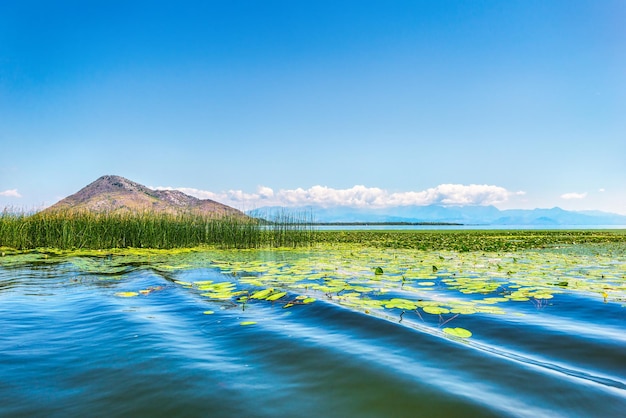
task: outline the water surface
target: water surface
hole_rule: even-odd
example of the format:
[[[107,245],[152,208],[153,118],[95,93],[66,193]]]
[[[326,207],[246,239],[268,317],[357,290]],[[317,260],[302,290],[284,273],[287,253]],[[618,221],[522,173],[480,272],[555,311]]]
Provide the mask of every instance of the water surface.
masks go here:
[[[626,259],[622,248],[588,247],[507,254],[428,252],[402,250],[354,253],[354,249],[283,251],[211,251],[175,256],[133,256],[111,255],[56,258],[40,254],[0,258],[0,417],[108,416],[147,417],[171,416],[432,417],[614,417],[621,416],[626,408]],[[275,301],[251,299],[242,304],[241,297],[269,288],[288,293]],[[435,303],[449,310],[465,304],[477,312],[428,314],[423,303]],[[456,327],[472,331],[469,338],[454,337],[441,330]],[[414,309],[392,307],[388,302],[395,299],[422,305]],[[230,282],[231,297],[205,287]],[[537,296],[515,301],[510,296],[521,289]],[[359,291],[332,288],[351,282]],[[376,266],[386,269],[383,275],[375,275]],[[304,297],[315,298],[313,303],[302,303]]]

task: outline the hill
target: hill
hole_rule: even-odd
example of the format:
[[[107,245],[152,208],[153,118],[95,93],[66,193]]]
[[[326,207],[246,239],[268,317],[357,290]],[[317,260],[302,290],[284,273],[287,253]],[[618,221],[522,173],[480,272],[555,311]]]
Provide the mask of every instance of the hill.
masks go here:
[[[63,199],[45,210],[45,212],[72,211],[88,211],[101,213],[136,212],[148,212],[173,214],[182,213],[188,213],[204,215],[215,217],[230,216],[236,216],[247,217],[244,213],[234,208],[209,199],[202,200],[175,190],[154,190],[120,176],[106,175],[99,178],[76,193]]]

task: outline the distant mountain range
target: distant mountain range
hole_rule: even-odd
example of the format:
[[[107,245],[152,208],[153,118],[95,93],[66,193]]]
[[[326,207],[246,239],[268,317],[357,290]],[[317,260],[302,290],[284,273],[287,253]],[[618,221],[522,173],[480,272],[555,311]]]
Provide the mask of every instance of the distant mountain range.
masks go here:
[[[431,205],[427,206],[405,206],[380,209],[372,209],[341,207],[324,208],[312,206],[292,208],[266,207],[247,212],[252,216],[263,216],[283,210],[296,214],[306,214],[313,217],[315,222],[324,223],[436,223],[453,223],[469,225],[543,225],[547,226],[572,225],[626,225],[626,216],[598,211],[567,211],[557,207],[549,209],[515,210],[500,210],[493,206],[446,206]]]
[[[202,200],[175,190],[154,190],[120,176],[110,175],[105,175],[80,190],[76,193],[63,199],[45,210],[46,212],[65,211],[83,211],[115,213],[124,212],[147,212],[175,214],[180,213],[188,213],[212,216],[247,216],[243,212],[231,207],[209,199]]]

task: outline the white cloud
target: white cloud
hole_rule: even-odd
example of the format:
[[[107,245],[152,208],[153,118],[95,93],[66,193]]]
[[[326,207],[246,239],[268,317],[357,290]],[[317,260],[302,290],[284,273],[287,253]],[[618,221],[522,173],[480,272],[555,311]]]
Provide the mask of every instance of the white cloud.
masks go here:
[[[605,192],[605,189],[603,188],[601,188],[597,191],[601,192]]]
[[[8,190],[0,192],[0,196],[9,197],[21,198],[22,196],[18,191],[17,189],[11,189],[9,190]]]
[[[263,198],[269,198],[273,197],[274,194],[273,189],[269,188],[270,187],[259,186],[258,190],[258,194]]]
[[[584,199],[587,195],[587,193],[579,193],[574,192],[570,193],[566,193],[560,196],[563,199],[569,200],[574,199]]]
[[[382,208],[387,207],[416,205],[421,206],[433,204],[448,205],[489,205],[503,202],[513,195],[522,195],[526,192],[509,192],[504,188],[492,185],[481,185],[444,184],[421,191],[391,192],[383,189],[361,185],[357,185],[347,189],[338,189],[317,185],[307,189],[302,188],[274,190],[265,186],[259,186],[256,193],[248,193],[238,190],[232,190],[218,193],[190,188],[155,187],[156,189],[179,190],[187,194],[203,199],[210,199],[243,209],[251,209],[264,206],[281,206],[288,207],[312,205],[326,207],[340,206]]]

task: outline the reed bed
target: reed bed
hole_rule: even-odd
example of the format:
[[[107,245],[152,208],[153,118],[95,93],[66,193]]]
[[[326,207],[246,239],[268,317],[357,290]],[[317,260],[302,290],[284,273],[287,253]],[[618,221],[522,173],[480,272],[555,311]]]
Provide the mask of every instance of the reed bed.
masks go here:
[[[312,242],[313,228],[307,223],[285,213],[274,216],[267,220],[239,216],[211,217],[188,213],[179,214],[125,213],[64,212],[50,213],[45,212],[33,214],[5,211],[0,216],[0,247],[8,247],[21,250],[48,247],[68,249],[151,248],[160,248],[165,249],[212,245],[224,248],[255,248],[267,246],[280,247],[288,246],[293,247],[307,245]]]
[[[315,236],[317,232],[315,228],[312,213],[296,213],[285,210],[274,211],[276,212],[262,213],[257,212],[256,215],[263,226],[262,231],[263,236],[262,241],[267,245],[275,247],[295,247],[305,245],[310,245],[316,242]]]

